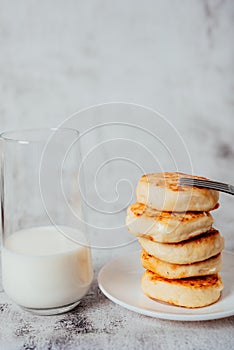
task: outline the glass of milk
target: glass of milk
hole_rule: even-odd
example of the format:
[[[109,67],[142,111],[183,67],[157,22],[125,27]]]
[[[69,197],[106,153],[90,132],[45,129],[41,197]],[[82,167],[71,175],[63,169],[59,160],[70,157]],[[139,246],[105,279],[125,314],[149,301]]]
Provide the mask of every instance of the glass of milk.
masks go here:
[[[92,281],[93,275],[91,256],[84,216],[82,209],[83,178],[80,170],[81,162],[81,156],[78,131],[66,128],[58,129],[38,129],[6,132],[0,135],[2,152],[1,167],[1,196],[2,218],[2,282],[5,293],[16,303],[25,309],[38,314],[47,315],[62,313],[71,310],[77,305],[87,292]]]

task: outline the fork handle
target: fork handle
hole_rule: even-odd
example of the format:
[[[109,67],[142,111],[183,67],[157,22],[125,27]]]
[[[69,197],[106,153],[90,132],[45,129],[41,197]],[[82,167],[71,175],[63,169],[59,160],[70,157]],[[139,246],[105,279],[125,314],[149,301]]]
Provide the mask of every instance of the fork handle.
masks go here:
[[[233,196],[234,194],[234,186],[233,185],[229,185],[230,192]]]

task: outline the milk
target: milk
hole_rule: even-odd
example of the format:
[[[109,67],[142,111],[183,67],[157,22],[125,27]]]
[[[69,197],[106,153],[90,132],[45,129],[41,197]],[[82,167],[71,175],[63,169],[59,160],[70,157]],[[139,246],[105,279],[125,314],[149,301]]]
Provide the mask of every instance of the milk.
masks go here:
[[[90,252],[89,248],[78,245],[65,237],[54,226],[44,226],[17,231],[10,236],[5,240],[2,252],[2,279],[5,292],[19,305],[30,308],[53,308],[70,304],[79,300],[86,294],[92,281],[93,275]],[[60,227],[68,236],[70,231],[74,238],[74,230],[66,227]],[[80,234],[82,232],[76,231]]]

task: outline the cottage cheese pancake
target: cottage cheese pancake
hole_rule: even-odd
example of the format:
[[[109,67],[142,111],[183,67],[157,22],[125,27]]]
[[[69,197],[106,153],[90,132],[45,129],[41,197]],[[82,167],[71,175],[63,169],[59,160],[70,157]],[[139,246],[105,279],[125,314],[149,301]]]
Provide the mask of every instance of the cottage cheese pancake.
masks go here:
[[[198,236],[182,242],[176,243],[159,243],[149,239],[150,238],[139,238],[139,242],[144,250],[150,255],[154,256],[159,259],[165,261],[172,263],[179,264],[190,264],[196,262],[205,260],[220,253],[224,247],[224,238],[220,234],[218,230],[213,228],[206,233],[202,234]]]
[[[144,251],[142,251],[141,256],[141,261],[144,268],[149,270],[153,272],[162,277],[170,279],[176,279],[207,275],[216,274],[220,271],[222,263],[221,254],[219,254],[203,261],[190,264],[174,264],[163,261],[148,254]]]
[[[181,177],[185,177],[201,179],[207,179],[203,177],[188,175],[177,172],[165,172],[163,173],[155,173],[142,176],[138,183],[136,191],[137,201],[146,204],[151,207],[161,211],[176,211],[180,212],[191,211],[209,211],[216,208],[218,206],[219,192],[210,189],[185,186],[179,186],[178,182]]]
[[[211,304],[217,301],[220,297],[223,286],[221,278],[218,274],[210,275],[211,276],[196,277],[185,279],[175,279],[177,280],[166,279],[146,269],[142,277],[141,286],[143,291],[145,295],[153,299],[169,303],[175,305],[190,308],[203,307]]]
[[[208,231],[212,227],[213,219],[209,213],[203,212],[188,212],[184,213],[174,212],[164,212],[148,207],[142,203],[135,203],[128,208],[127,213],[126,224],[130,232],[136,236],[148,238],[154,241],[167,243],[174,242],[179,242]]]

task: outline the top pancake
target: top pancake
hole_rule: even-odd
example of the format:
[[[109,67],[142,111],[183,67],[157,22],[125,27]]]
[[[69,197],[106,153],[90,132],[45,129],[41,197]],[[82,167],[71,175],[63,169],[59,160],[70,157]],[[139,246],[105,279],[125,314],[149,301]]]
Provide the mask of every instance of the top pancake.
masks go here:
[[[188,211],[209,211],[218,208],[219,192],[214,190],[203,188],[184,186],[180,186],[178,183],[180,178],[185,177],[200,179],[206,179],[205,177],[189,175],[177,172],[164,172],[162,173],[155,173],[142,176],[137,185],[136,192],[137,201],[148,205],[149,206],[158,210],[167,211],[183,212]]]

